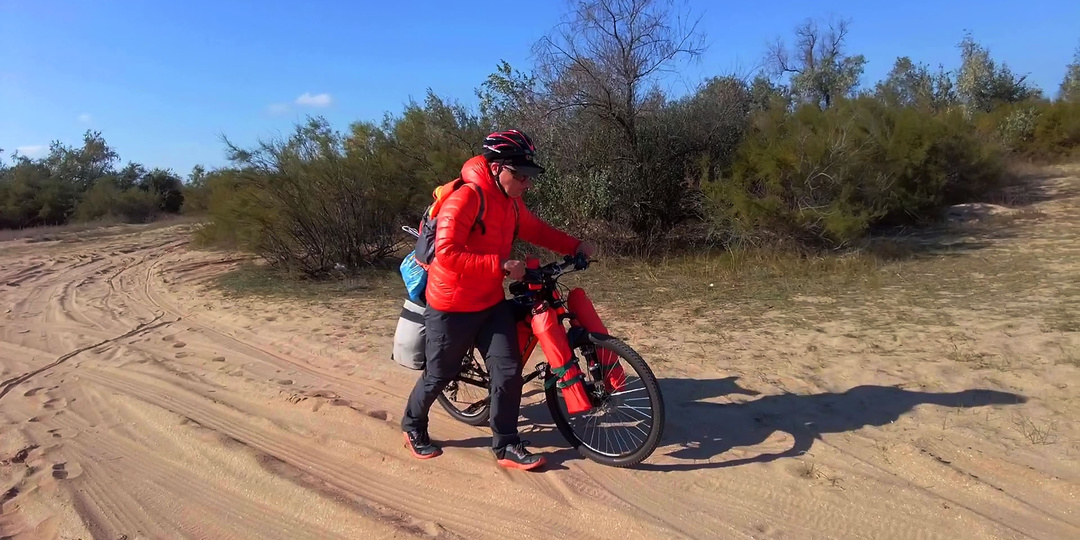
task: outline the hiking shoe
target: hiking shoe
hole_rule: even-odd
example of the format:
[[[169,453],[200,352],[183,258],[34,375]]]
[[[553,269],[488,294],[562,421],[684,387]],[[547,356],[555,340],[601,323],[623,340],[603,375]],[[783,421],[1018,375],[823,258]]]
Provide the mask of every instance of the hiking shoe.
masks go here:
[[[441,448],[431,442],[429,435],[426,431],[417,431],[413,430],[402,433],[405,441],[405,445],[417,459],[429,459],[439,456],[442,452]]]
[[[545,464],[545,460],[542,456],[529,452],[525,447],[529,441],[522,441],[516,444],[504,446],[494,450],[499,465],[509,468],[513,468],[523,470],[530,470]]]

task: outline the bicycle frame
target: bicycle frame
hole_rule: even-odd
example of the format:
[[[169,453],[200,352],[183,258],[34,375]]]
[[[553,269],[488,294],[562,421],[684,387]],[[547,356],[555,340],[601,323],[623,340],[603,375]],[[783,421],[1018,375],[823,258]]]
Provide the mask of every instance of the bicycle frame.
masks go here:
[[[559,322],[569,318],[571,327],[568,338],[568,345],[572,350],[575,340],[573,335],[584,330],[582,326],[568,309],[557,289],[553,288],[548,291],[550,298],[539,298],[527,308],[531,310],[541,303],[546,302],[553,305],[548,309],[553,309]],[[528,364],[539,343],[539,339],[533,332],[528,320],[531,315],[527,314],[523,319],[516,321],[521,355],[521,361],[523,369]],[[546,379],[549,375],[548,366],[543,363],[523,377],[523,382],[528,383],[538,378],[542,377]],[[486,388],[485,381],[474,380],[463,372],[458,374],[457,380]],[[544,286],[540,284],[528,284],[529,289],[535,291],[542,291]],[[528,262],[532,264],[535,259],[530,258]],[[573,351],[564,351],[571,355]]]

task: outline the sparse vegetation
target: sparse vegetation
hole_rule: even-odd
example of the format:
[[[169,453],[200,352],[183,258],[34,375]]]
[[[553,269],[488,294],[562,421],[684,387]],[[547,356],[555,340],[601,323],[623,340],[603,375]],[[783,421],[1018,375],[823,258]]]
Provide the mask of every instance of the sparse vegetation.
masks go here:
[[[1042,445],[1053,444],[1057,442],[1057,424],[1054,420],[1044,421],[1037,421],[1022,413],[1017,412],[1013,414],[1013,423],[1019,433],[1032,444],[1037,445]]]
[[[797,471],[800,477],[808,479],[816,478],[818,474],[817,467],[813,462],[807,461],[800,461],[797,467]]]
[[[251,261],[241,265],[235,270],[219,275],[215,281],[215,285],[228,296],[249,296],[308,300],[317,301],[336,299],[351,295],[362,295],[366,297],[384,297],[396,301],[399,296],[400,283],[387,272],[371,271],[349,276],[340,275],[325,279],[312,279],[303,275],[290,275],[277,268]]]

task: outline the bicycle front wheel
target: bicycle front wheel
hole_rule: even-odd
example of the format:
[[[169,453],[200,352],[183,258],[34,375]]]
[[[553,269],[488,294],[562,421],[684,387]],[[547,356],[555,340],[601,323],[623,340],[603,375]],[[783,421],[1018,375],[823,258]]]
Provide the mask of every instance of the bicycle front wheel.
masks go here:
[[[589,373],[586,388],[593,405],[590,410],[573,415],[568,413],[561,391],[554,385],[545,385],[546,400],[554,422],[566,440],[586,458],[608,466],[627,467],[636,465],[648,458],[659,444],[664,430],[665,418],[663,398],[656,378],[641,356],[628,345],[617,338],[603,334],[591,333],[587,344],[576,347],[585,358],[587,366],[598,366],[597,370],[583,370]],[[610,351],[616,355],[625,374],[625,379],[616,389],[605,388],[609,368],[602,368],[597,354],[598,350]]]

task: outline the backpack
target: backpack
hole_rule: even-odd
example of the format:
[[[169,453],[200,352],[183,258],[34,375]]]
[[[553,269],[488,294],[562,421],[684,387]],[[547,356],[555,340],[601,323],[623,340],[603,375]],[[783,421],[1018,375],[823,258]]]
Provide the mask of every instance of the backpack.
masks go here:
[[[451,194],[464,185],[467,185],[475,191],[480,198],[480,207],[471,230],[479,228],[482,234],[486,234],[486,228],[483,222],[483,217],[485,210],[485,199],[482,189],[475,184],[467,183],[460,177],[448,183],[437,187],[433,192],[434,201],[425,211],[420,224],[419,233],[414,250],[414,255],[419,263],[426,268],[434,260],[435,250],[435,239],[438,214],[443,204]]]

